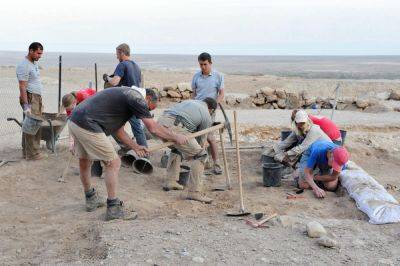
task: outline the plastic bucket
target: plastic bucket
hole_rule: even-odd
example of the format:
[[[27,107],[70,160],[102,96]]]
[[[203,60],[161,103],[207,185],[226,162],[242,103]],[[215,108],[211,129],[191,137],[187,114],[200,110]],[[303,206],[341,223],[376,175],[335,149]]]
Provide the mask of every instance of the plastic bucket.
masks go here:
[[[347,131],[345,130],[340,130],[340,131],[342,142],[341,146],[343,146],[345,142],[346,134],[347,136]]]
[[[292,132],[293,131],[287,130],[285,131],[281,131],[281,139],[282,141],[286,139]]]
[[[36,135],[41,126],[42,120],[35,119],[29,116],[25,116],[25,117],[22,124],[22,131],[27,134],[34,135]]]
[[[266,187],[277,187],[281,186],[282,171],[283,165],[279,163],[264,163],[263,166],[263,185]]]
[[[267,163],[276,163],[276,161],[275,161],[273,156],[265,155],[267,154],[262,154],[261,160],[262,164]]]
[[[137,158],[133,163],[133,167],[135,171],[136,172],[142,174],[151,174],[153,171],[153,166],[151,162],[148,159],[144,158]]]
[[[186,186],[189,180],[190,172],[190,167],[185,165],[181,165],[181,171],[180,171],[178,183],[183,186]]]

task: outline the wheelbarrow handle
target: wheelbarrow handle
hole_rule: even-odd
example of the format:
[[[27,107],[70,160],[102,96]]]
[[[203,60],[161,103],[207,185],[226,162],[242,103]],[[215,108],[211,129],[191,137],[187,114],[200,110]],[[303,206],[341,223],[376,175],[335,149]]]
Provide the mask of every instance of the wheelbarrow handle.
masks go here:
[[[20,122],[15,118],[7,118],[7,121],[15,121],[21,128],[22,126],[21,122]]]

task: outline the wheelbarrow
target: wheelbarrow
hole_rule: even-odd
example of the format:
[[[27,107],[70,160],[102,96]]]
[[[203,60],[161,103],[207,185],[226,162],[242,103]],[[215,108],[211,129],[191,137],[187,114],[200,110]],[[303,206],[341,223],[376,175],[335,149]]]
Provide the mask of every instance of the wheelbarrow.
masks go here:
[[[54,153],[55,151],[55,143],[58,139],[67,122],[67,117],[65,114],[49,113],[42,113],[42,117],[44,121],[41,124],[40,131],[41,129],[41,140],[46,141],[46,147]],[[15,118],[11,117],[12,118],[7,118],[7,121],[13,121],[17,123],[22,128],[22,122]]]

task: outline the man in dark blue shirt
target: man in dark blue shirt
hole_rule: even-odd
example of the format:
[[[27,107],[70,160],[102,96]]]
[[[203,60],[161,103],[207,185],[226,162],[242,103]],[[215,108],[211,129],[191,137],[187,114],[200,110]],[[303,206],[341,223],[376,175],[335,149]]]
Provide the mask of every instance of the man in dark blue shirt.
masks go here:
[[[112,77],[105,74],[103,76],[104,81],[110,85],[116,87],[116,86],[121,87],[131,87],[133,86],[141,88],[141,71],[139,67],[135,62],[131,60],[130,55],[130,48],[127,44],[123,43],[116,48],[116,56],[120,63],[117,66]],[[136,141],[139,145],[147,147],[147,142],[143,126],[140,120],[133,116],[129,121],[133,133],[135,137]]]

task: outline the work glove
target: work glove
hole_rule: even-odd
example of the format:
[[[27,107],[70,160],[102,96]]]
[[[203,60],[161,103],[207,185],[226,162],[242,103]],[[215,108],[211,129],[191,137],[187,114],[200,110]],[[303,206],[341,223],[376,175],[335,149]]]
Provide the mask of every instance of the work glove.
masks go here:
[[[106,82],[108,82],[109,77],[108,74],[103,74],[103,80]]]
[[[274,160],[279,162],[283,162],[284,158],[287,157],[287,154],[283,152],[279,153],[274,156]]]
[[[31,105],[29,104],[23,104],[23,112],[26,116],[27,115],[31,114]]]

